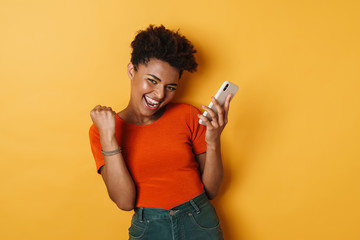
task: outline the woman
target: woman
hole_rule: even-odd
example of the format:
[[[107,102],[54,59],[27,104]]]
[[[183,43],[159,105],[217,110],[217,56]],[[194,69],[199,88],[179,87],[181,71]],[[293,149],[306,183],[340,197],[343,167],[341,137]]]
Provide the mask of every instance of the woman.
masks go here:
[[[196,71],[197,64],[194,57],[195,50],[193,46],[185,37],[162,26],[158,27],[150,25],[147,29],[139,32],[131,45],[133,50],[127,72],[131,82],[131,96],[127,107],[118,113],[107,107],[98,105],[90,113],[93,123],[90,129],[90,141],[98,172],[102,176],[111,200],[115,202],[120,209],[127,211],[134,209],[134,213],[129,231],[129,239],[187,239],[223,239],[219,221],[215,211],[208,199],[212,199],[217,195],[223,176],[223,171],[220,148],[220,135],[226,125],[230,99],[230,94],[222,108],[213,97],[211,100],[217,108],[218,115],[204,105],[203,109],[211,115],[212,121],[201,115],[199,110],[189,104],[177,104],[171,103],[177,89],[179,80],[184,70],[191,72]],[[203,120],[207,126],[199,125],[199,119]]]

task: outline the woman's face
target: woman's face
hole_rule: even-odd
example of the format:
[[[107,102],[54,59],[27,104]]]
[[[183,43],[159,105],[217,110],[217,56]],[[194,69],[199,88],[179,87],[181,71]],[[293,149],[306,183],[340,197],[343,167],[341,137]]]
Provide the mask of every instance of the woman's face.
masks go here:
[[[151,117],[160,109],[170,102],[174,98],[179,78],[179,71],[166,62],[152,58],[146,65],[142,64],[138,65],[137,72],[131,62],[128,66],[128,74],[131,81],[131,94],[130,105],[137,114],[142,117]]]

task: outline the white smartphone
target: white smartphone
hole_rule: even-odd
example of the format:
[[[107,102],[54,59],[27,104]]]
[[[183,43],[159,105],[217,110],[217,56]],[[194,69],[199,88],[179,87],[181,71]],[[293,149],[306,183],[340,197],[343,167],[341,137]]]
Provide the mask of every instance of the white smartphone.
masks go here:
[[[238,86],[235,84],[228,81],[225,81],[221,86],[220,88],[214,97],[219,103],[222,107],[224,105],[226,97],[228,96],[228,94],[232,93],[232,95],[231,99],[233,98],[238,90]],[[211,101],[210,104],[207,106],[210,108],[216,113],[217,113],[217,111],[215,106]],[[204,111],[203,115],[209,119],[211,121],[212,119],[209,113],[205,111]],[[199,123],[203,125],[205,125],[205,123],[200,119],[199,118]]]

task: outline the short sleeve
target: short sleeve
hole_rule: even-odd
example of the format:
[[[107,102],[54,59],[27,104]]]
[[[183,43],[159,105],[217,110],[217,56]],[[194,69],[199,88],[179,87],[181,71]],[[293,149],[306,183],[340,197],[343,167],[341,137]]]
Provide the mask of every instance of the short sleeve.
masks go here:
[[[190,116],[189,123],[191,131],[191,139],[193,151],[195,155],[197,155],[206,152],[206,143],[205,138],[206,128],[203,124],[202,126],[199,122],[199,119],[197,115],[202,113],[198,110],[198,109],[191,105],[190,106]]]
[[[93,156],[94,156],[97,171],[100,175],[99,169],[105,164],[103,156],[101,152],[102,146],[101,148],[100,137],[99,132],[94,124],[93,123],[89,130],[89,134],[90,144]]]

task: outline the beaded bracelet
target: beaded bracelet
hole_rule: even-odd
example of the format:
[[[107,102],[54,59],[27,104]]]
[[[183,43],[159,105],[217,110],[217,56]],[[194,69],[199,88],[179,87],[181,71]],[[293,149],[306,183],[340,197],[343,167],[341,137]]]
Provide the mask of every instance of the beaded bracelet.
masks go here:
[[[110,156],[115,155],[121,152],[121,148],[119,147],[118,149],[111,151],[105,151],[101,150],[101,151],[104,157],[105,156]]]

